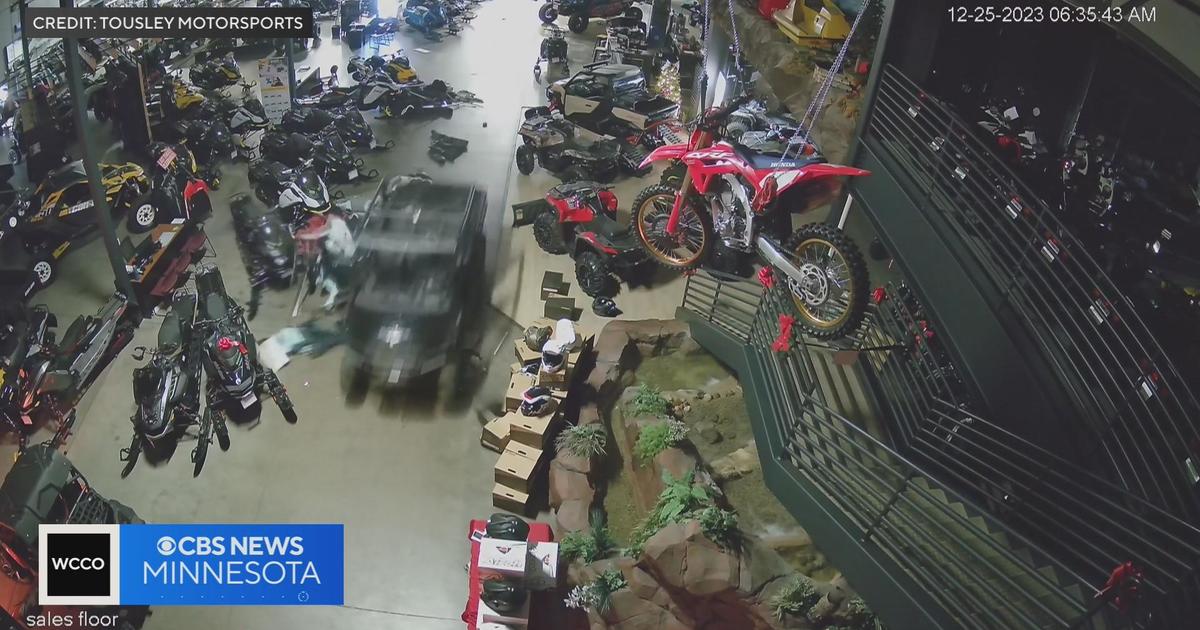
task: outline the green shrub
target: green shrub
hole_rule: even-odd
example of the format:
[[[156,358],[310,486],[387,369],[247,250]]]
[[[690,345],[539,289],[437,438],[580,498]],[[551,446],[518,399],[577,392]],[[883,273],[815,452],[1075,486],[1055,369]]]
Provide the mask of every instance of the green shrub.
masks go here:
[[[566,452],[577,457],[588,458],[597,457],[605,453],[607,442],[607,432],[602,425],[594,423],[583,425],[574,425],[566,428],[558,436],[555,441],[555,446],[558,452]]]
[[[864,600],[859,597],[853,597],[846,602],[846,611],[848,619],[851,624],[847,630],[874,630],[877,626],[875,614],[869,609]]]
[[[662,452],[671,447],[675,446],[684,440],[688,431],[687,425],[680,421],[672,419],[665,419],[645,427],[639,434],[634,449],[637,456],[644,461],[649,461]]]
[[[713,506],[713,499],[707,488],[693,485],[694,474],[690,472],[678,481],[665,474],[666,486],[660,495],[653,509],[632,533],[628,554],[635,558],[639,557],[646,541],[669,523],[681,522],[694,517],[705,508]]]
[[[615,569],[610,569],[600,573],[593,582],[575,587],[568,593],[565,603],[568,608],[586,609],[590,608],[603,613],[609,608],[611,594],[616,591],[627,586],[627,582],[621,572]]]
[[[726,549],[734,550],[739,547],[740,539],[740,532],[738,528],[737,516],[734,512],[722,509],[716,506],[711,506],[701,509],[697,517],[706,536]]]
[[[570,532],[560,541],[559,548],[560,556],[568,563],[577,558],[581,559],[587,564],[606,557],[615,549],[616,544],[605,526],[601,525],[587,532],[579,531]]]
[[[807,577],[800,575],[793,575],[781,590],[770,599],[769,606],[777,620],[782,620],[788,615],[806,616],[809,611],[821,598]]]
[[[659,390],[644,383],[642,383],[633,399],[633,404],[635,412],[640,415],[649,415],[660,416],[667,415],[671,409],[670,403],[661,394]]]

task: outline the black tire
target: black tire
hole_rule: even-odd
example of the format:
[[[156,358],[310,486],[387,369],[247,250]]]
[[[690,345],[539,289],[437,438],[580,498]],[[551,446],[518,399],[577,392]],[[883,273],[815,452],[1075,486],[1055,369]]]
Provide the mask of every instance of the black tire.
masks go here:
[[[551,3],[546,3],[539,9],[538,14],[539,19],[545,24],[553,23],[558,18],[558,12],[556,7]]]
[[[218,411],[214,413],[214,432],[218,442],[219,448],[223,451],[227,451],[230,447],[230,439],[228,427],[224,414]]]
[[[827,224],[815,223],[800,226],[785,243],[786,252],[793,255],[808,244],[820,244],[835,250],[845,263],[851,285],[846,294],[846,304],[838,318],[829,321],[823,320],[811,312],[806,301],[789,289],[799,316],[797,320],[807,335],[817,339],[837,339],[851,334],[860,326],[866,309],[869,280],[865,261],[856,244],[840,230]]]
[[[564,237],[563,227],[559,221],[556,212],[552,209],[543,212],[534,218],[533,229],[535,239],[541,249],[545,252],[556,255],[568,253],[568,246]]]
[[[262,186],[257,186],[255,192],[255,194],[258,199],[269,207],[275,206],[279,199],[271,200],[267,190]]]
[[[603,258],[595,252],[589,251],[579,253],[576,263],[576,276],[579,288],[590,297],[612,297],[616,288],[613,276]]]
[[[629,18],[636,20],[641,20],[643,17],[643,12],[641,8],[634,6],[636,7],[631,7],[625,10],[624,15]]]
[[[587,30],[590,21],[588,18],[581,15],[572,15],[568,21],[568,28],[572,33],[581,34]]]
[[[532,173],[536,165],[536,157],[534,149],[528,145],[522,144],[516,151],[516,155],[515,159],[517,168],[521,174],[528,175]]]
[[[564,171],[560,177],[562,181],[568,183],[582,181],[586,181],[591,179],[591,175],[586,167],[577,164],[569,167]]]
[[[703,238],[703,242],[692,258],[684,260],[674,260],[666,257],[648,242],[648,236],[644,230],[643,214],[648,203],[653,198],[660,195],[667,195],[673,198],[679,189],[663,184],[657,184],[645,188],[635,197],[631,210],[631,226],[650,259],[667,268],[679,271],[684,271],[696,268],[706,260],[715,238],[708,212],[701,210],[693,210],[699,222]],[[694,205],[700,205],[693,200]]]
[[[202,470],[205,463],[209,446],[212,440],[213,422],[209,411],[207,407],[200,422],[197,443],[191,454],[193,465],[193,477],[197,477]]]

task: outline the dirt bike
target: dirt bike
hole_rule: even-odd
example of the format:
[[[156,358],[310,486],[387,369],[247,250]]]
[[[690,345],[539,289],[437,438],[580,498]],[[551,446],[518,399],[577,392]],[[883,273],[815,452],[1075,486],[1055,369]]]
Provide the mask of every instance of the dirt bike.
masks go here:
[[[709,261],[719,235],[721,252],[741,259],[756,253],[765,264],[782,274],[799,314],[797,322],[811,336],[822,339],[840,338],[853,332],[862,321],[868,290],[867,266],[855,244],[840,230],[828,224],[810,223],[792,232],[791,214],[809,211],[827,203],[836,192],[839,177],[867,176],[870,171],[827,163],[812,143],[797,150],[794,139],[784,142],[782,151],[751,149],[738,143],[722,140],[724,121],[750,98],[744,96],[723,107],[710,109],[694,123],[688,143],[663,146],[652,151],[641,166],[661,161],[681,160],[687,169],[679,189],[661,183],[645,188],[633,202],[633,226],[639,239],[653,260],[669,268],[688,271]]]

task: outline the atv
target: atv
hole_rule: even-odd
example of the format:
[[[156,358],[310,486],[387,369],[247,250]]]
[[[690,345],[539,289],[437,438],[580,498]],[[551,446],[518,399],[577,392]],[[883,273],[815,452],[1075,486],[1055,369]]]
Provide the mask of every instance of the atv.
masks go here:
[[[591,19],[596,18],[604,19],[619,16],[625,16],[635,20],[642,20],[643,12],[641,8],[634,6],[641,0],[552,0],[540,7],[538,15],[542,22],[548,24],[554,22],[560,14],[568,16],[568,28],[575,33],[582,33],[586,31]]]
[[[661,130],[674,120],[680,106],[668,98],[649,92],[645,77],[640,67],[626,64],[594,63],[567,79],[560,80],[549,85],[546,92],[548,103],[551,108],[562,112],[566,118],[595,133],[624,138],[634,138],[648,148],[655,148],[662,142]]]
[[[621,173],[641,175],[649,171],[641,168],[636,157],[628,153],[618,140],[604,136],[596,136],[593,142],[581,142],[581,135],[589,133],[545,107],[536,107],[526,110],[519,132],[523,143],[516,149],[516,163],[519,171],[526,175],[531,174],[537,164],[552,172],[565,182],[588,180],[611,182]]]
[[[617,198],[608,188],[591,181],[578,181],[558,185],[548,191],[543,211],[537,213],[532,222],[535,239],[540,247],[549,254],[569,253],[575,260],[577,282],[580,288],[591,297],[611,297],[617,291],[617,277],[628,279],[644,267],[647,257],[636,236],[616,219]]]

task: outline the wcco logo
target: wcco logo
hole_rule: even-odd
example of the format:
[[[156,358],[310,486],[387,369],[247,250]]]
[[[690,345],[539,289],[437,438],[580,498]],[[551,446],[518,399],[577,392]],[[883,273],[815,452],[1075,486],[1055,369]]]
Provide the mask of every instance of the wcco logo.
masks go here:
[[[39,605],[73,605],[96,606],[115,605],[119,603],[119,525],[40,525],[38,533]]]

